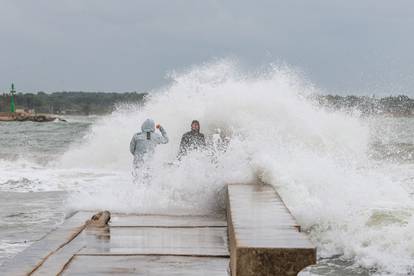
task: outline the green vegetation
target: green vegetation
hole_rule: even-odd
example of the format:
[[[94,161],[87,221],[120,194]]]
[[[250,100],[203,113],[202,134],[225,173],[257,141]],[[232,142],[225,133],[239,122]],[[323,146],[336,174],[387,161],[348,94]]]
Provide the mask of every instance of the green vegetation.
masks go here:
[[[15,95],[16,109],[32,110],[37,113],[64,114],[77,114],[81,115],[98,114],[102,114],[112,112],[117,104],[121,103],[142,104],[145,99],[145,93],[130,92],[124,93],[85,92],[57,92],[49,94],[42,92],[38,92],[37,94],[31,93],[19,93]],[[0,112],[8,112],[9,110],[10,98],[8,94],[0,95]]]

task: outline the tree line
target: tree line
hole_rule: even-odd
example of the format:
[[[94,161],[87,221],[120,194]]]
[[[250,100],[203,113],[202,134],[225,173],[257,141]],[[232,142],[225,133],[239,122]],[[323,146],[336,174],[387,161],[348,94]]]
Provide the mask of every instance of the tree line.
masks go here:
[[[91,92],[58,92],[50,93],[39,92],[35,93],[19,93],[15,95],[16,108],[37,113],[64,114],[91,115],[89,114],[103,114],[112,112],[117,104],[122,103],[142,104],[145,99],[146,93],[129,92],[121,93]],[[0,95],[0,112],[9,112],[10,94]]]

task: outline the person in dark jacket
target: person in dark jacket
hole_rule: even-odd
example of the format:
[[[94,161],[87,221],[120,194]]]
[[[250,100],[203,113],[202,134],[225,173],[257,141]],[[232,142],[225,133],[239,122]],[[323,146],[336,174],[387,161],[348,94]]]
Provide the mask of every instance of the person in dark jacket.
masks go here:
[[[204,134],[200,133],[200,124],[197,120],[193,120],[191,124],[191,131],[188,132],[183,135],[181,141],[178,155],[178,159],[180,159],[190,151],[193,150],[198,150],[202,149],[206,147],[205,137]]]

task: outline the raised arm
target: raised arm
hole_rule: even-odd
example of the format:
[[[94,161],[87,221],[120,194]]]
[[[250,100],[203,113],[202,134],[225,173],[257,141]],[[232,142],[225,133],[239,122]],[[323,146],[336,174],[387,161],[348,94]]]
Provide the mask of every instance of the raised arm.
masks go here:
[[[159,128],[159,129],[162,135],[160,138],[159,142],[163,144],[165,144],[169,142],[169,139],[165,130],[161,125]]]

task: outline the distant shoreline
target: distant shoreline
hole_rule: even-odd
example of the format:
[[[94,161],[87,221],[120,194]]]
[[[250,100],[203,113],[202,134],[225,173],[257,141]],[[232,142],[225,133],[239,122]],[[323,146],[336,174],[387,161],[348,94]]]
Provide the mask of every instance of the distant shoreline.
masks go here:
[[[139,104],[143,104],[147,93],[129,92],[122,93],[92,92],[56,92],[48,94],[43,92],[39,92],[35,93],[19,93],[15,95],[16,109],[29,113],[44,113],[58,115],[101,115],[110,113],[115,109],[117,104],[124,103]],[[10,97],[7,93],[0,96],[0,112],[9,112],[10,108],[9,107]]]
[[[16,109],[35,114],[40,113],[44,113],[56,115],[103,115],[108,114],[115,110],[117,105],[124,103],[129,104],[143,105],[148,95],[147,93],[129,92],[122,93],[108,92],[58,92],[50,93],[39,92],[35,93],[20,93],[16,94]],[[397,117],[409,117],[414,116],[414,100],[407,96],[403,95],[383,97],[382,98],[363,96],[358,96],[320,95],[314,94],[307,97],[307,99],[319,106],[322,106],[332,110],[339,110],[347,112],[359,112],[364,115],[381,115]],[[0,95],[0,112],[9,112],[10,97],[7,93]]]

